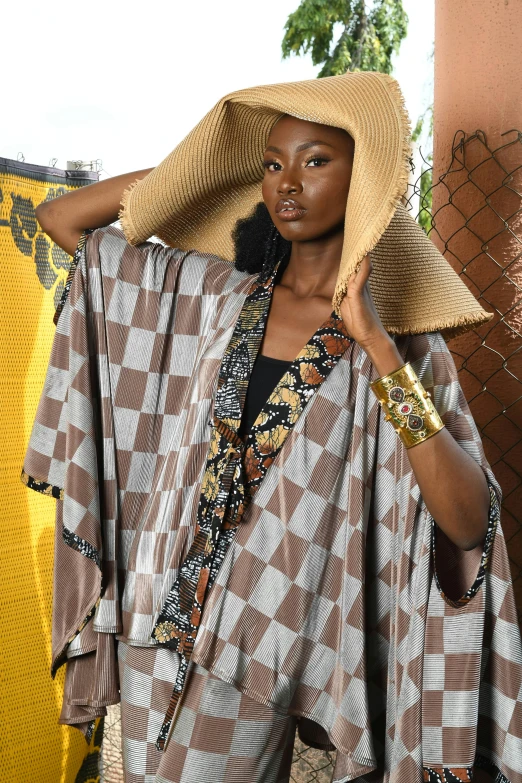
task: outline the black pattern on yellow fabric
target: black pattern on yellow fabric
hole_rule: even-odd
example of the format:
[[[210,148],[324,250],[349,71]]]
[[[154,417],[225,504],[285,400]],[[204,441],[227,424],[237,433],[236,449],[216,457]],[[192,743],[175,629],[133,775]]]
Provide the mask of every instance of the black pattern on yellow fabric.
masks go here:
[[[101,778],[100,769],[100,753],[103,741],[104,727],[104,717],[90,721],[90,725],[86,737],[89,746],[85,757],[73,783],[99,783]]]
[[[245,442],[238,436],[250,375],[263,338],[279,262],[271,271],[261,273],[251,285],[221,363],[214,408],[214,415],[206,466],[202,482],[194,541],[164,604],[152,636],[160,644],[172,647],[180,653],[181,661],[170,704],[156,744],[159,750],[164,748],[175,711],[184,687],[188,665],[194,646],[205,598],[214,581],[250,498],[257,491],[266,472],[307,403],[335,366],[352,341],[341,318],[333,311],[305,345],[283,375],[256,418]]]

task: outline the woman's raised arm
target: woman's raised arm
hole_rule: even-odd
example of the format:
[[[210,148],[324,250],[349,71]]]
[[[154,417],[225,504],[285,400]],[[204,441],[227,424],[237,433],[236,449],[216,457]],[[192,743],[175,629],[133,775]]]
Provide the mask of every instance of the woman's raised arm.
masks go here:
[[[150,168],[119,175],[65,194],[51,201],[43,202],[36,207],[36,217],[43,230],[53,241],[70,255],[74,253],[82,231],[88,228],[97,228],[111,224],[117,220],[120,207],[120,199],[125,189],[137,179],[141,179],[154,169]]]

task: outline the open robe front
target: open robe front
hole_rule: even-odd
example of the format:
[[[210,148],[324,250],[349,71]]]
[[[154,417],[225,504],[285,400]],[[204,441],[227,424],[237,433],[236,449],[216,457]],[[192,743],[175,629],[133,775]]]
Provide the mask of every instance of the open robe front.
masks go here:
[[[233,534],[216,536],[228,544],[206,595],[199,594],[203,608],[192,659],[263,704],[301,717],[298,726],[304,742],[338,750],[334,779],[380,782],[469,780],[473,763],[490,771],[493,781],[522,783],[522,650],[505,543],[499,520],[500,490],[485,456],[446,344],[438,332],[394,337],[403,358],[412,364],[454,438],[481,465],[491,490],[489,526],[484,546],[466,553],[454,547],[429,516],[401,441],[384,417],[368,384],[378,376],[364,351],[344,334],[342,322],[314,334],[279,383],[256,420],[250,437],[271,456]],[[94,717],[119,700],[115,639],[142,646],[173,643],[161,623],[176,626],[175,587],[194,549],[198,511],[217,428],[232,440],[244,398],[244,387],[239,397],[240,410],[225,425],[215,417],[217,392],[232,405],[223,381],[227,373],[246,382],[261,339],[270,299],[257,294],[267,285],[217,257],[145,243],[132,248],[117,228],[95,230],[75,256],[21,477],[29,487],[58,499],[53,624],[53,670],[68,661],[61,721],[88,731]],[[201,585],[201,560],[193,581]]]

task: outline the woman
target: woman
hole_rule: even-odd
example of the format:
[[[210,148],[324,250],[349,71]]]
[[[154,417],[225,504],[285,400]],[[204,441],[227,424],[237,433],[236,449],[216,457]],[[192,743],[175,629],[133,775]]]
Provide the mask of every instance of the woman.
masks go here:
[[[52,239],[75,258],[57,317],[57,338],[22,477],[27,485],[57,497],[57,554],[53,668],[68,660],[63,721],[86,729],[107,704],[119,701],[113,641],[118,641],[126,781],[288,781],[295,730],[314,747],[338,750],[334,781],[471,780],[473,764],[493,780],[521,780],[511,749],[518,740],[516,694],[504,746],[483,727],[505,721],[490,704],[477,707],[489,687],[499,687],[498,672],[482,678],[479,663],[489,591],[481,590],[493,550],[507,564],[499,523],[500,490],[486,458],[443,337],[490,320],[399,202],[407,181],[409,127],[398,85],[384,74],[364,73],[293,85],[278,85],[228,95],[159,167],[105,181],[39,206],[36,217]],[[516,623],[510,623],[505,656],[515,666],[521,642]],[[153,233],[174,244],[176,248],[142,241]],[[507,568],[497,573],[513,601]],[[70,570],[79,575],[72,603]],[[123,231],[113,228],[120,205]],[[233,236],[235,265],[226,260]],[[264,152],[262,175],[255,151]]]

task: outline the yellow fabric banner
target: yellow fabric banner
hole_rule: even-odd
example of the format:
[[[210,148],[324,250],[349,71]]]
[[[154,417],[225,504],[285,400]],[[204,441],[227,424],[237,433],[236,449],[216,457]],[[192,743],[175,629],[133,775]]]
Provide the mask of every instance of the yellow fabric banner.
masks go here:
[[[89,749],[82,735],[73,728],[58,725],[64,670],[52,681],[50,675],[51,645],[51,610],[55,500],[27,490],[20,480],[21,467],[43,384],[55,330],[53,316],[66,280],[71,258],[44,234],[35,217],[35,208],[39,203],[98,180],[97,172],[66,171],[0,158],[0,309],[1,403],[0,468],[2,473],[0,593],[3,602],[0,617],[1,660],[3,689],[0,712],[2,726],[1,765],[3,779],[13,782],[80,783],[80,769]],[[98,779],[90,764],[91,773],[88,778],[92,783]]]

